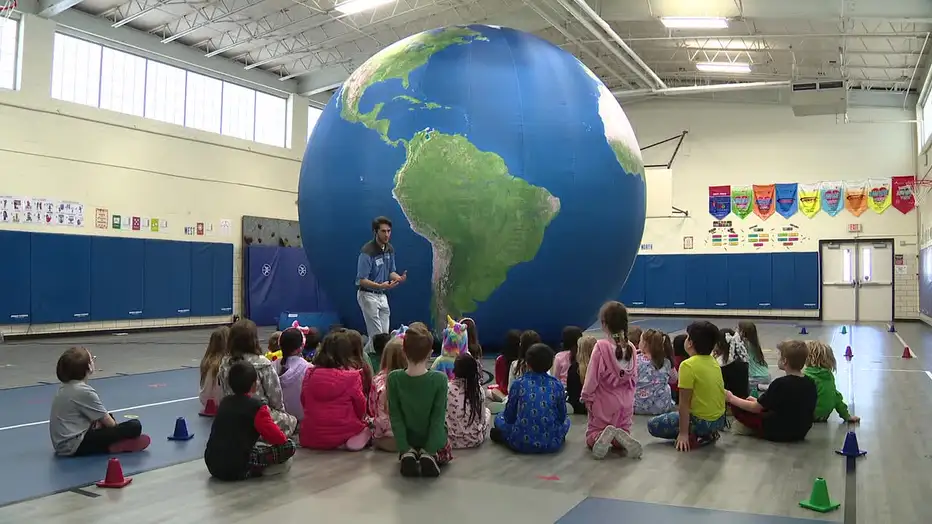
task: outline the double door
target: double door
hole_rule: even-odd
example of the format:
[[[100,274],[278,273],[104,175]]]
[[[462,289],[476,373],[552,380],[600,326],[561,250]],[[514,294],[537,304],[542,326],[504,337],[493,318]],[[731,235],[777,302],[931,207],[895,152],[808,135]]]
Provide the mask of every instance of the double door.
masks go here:
[[[893,243],[889,241],[856,240],[852,241],[824,242],[821,246],[822,272],[822,318],[828,321],[855,322],[891,322],[893,315]]]

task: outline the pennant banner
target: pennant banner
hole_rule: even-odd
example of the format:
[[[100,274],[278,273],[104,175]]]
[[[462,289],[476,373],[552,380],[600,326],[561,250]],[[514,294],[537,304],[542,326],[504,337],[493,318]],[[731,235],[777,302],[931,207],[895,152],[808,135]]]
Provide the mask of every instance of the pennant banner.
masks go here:
[[[868,207],[876,213],[881,214],[890,206],[892,202],[891,183],[890,179],[872,179],[868,181],[869,186],[867,202]]]
[[[844,208],[843,185],[841,182],[823,182],[821,185],[821,207],[826,213],[833,217],[837,215]]]
[[[852,214],[858,218],[868,208],[867,185],[866,181],[858,182],[845,182],[845,208]]]
[[[718,220],[722,220],[731,213],[731,186],[709,186],[709,213]]]
[[[915,207],[915,199],[913,191],[915,180],[915,176],[898,176],[891,179],[892,206],[905,215]]]
[[[798,184],[794,183],[788,183],[784,184],[775,184],[775,206],[776,212],[785,218],[789,218],[797,213],[798,209]]]
[[[821,184],[818,183],[814,184],[800,184],[798,187],[798,203],[799,209],[803,214],[809,218],[814,217],[821,209]]]
[[[753,208],[754,192],[750,186],[732,186],[731,196],[732,198],[732,211],[739,219],[745,219],[751,212]]]
[[[768,219],[774,212],[774,205],[775,187],[772,183],[771,185],[753,185],[754,201],[754,213],[758,215],[762,220]]]

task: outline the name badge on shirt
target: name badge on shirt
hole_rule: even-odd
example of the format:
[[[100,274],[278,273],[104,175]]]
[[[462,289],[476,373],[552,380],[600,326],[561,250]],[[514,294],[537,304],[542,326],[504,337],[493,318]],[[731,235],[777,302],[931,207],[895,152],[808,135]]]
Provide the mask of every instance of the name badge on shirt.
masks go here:
[[[383,260],[380,258],[376,258],[375,261],[376,266],[380,266],[383,264]]]

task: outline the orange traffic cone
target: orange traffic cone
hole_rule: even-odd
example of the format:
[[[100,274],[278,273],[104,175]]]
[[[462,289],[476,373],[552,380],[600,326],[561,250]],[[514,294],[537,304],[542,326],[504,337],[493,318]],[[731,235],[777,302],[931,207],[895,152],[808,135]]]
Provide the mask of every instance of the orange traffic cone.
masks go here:
[[[199,412],[199,415],[205,417],[212,417],[216,416],[217,412],[217,404],[213,399],[209,399],[206,404],[203,410]]]
[[[132,477],[124,477],[124,476],[121,464],[118,458],[109,458],[105,479],[95,483],[97,487],[106,488],[123,488],[132,482]]]
[[[902,358],[906,359],[910,359],[913,358],[913,354],[908,346],[905,346],[903,351]]]

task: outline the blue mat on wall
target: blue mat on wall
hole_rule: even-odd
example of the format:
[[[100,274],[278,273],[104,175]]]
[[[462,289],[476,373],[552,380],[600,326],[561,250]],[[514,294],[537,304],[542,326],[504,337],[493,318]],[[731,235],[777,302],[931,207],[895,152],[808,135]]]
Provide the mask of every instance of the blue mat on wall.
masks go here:
[[[674,308],[693,309],[750,310],[771,309],[814,310],[819,308],[820,272],[818,252],[785,253],[639,255],[619,296],[620,301],[631,307],[669,309]]]
[[[260,325],[278,325],[280,316],[284,312],[317,312],[330,310],[329,303],[319,288],[317,279],[310,271],[305,252],[302,248],[253,245],[246,248],[244,273],[246,280],[245,315]]]

